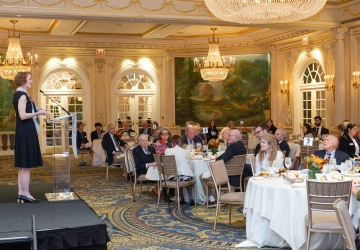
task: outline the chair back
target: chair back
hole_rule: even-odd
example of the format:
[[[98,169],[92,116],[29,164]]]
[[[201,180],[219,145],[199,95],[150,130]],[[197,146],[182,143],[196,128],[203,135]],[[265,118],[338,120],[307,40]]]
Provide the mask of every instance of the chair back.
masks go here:
[[[240,175],[240,178],[243,173],[244,166],[246,159],[246,155],[237,155],[235,156],[234,156],[225,163],[225,165],[228,177],[229,176],[236,176]]]
[[[345,202],[347,207],[349,206],[349,202],[350,198],[352,182],[351,180],[345,181],[328,182],[324,182],[313,180],[307,180],[306,184],[307,186],[308,210],[309,221],[311,222],[311,215],[313,211],[320,211],[329,212],[334,211],[333,203],[339,198]]]
[[[212,162],[208,162],[208,166],[213,179],[215,185],[218,192],[218,186],[225,184],[228,184],[229,190],[230,188],[230,186],[227,173],[226,167],[223,160],[217,160],[219,161]]]
[[[339,198],[334,202],[333,206],[343,233],[343,237],[347,247],[350,250],[356,250],[355,239],[356,239],[356,235],[353,226],[351,218],[346,204],[345,201]]]
[[[161,177],[161,173],[162,174],[170,176],[178,176],[177,168],[175,159],[175,155],[154,155],[155,161],[157,163],[157,167],[159,174],[159,178],[162,179]],[[178,180],[178,178],[175,179]]]
[[[133,155],[133,150],[131,149],[127,149],[125,152],[125,164],[127,173],[131,173],[135,172],[135,174],[136,176],[136,171],[135,171],[136,169],[135,161]]]
[[[255,156],[251,156],[250,158],[250,162],[252,173],[253,176],[255,174],[256,164],[256,157]]]
[[[242,135],[241,140],[248,151],[248,146],[249,136],[247,135]]]

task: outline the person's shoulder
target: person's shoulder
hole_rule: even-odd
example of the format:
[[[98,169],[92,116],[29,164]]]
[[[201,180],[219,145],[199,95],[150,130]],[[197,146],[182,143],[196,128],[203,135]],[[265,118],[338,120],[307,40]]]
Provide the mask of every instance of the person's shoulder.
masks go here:
[[[338,150],[337,149],[335,153],[340,156],[349,158],[349,155],[345,152]]]

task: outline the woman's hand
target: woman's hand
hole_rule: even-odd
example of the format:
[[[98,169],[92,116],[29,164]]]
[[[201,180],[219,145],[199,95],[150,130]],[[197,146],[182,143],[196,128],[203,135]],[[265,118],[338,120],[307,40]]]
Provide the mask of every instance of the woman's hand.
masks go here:
[[[39,108],[37,113],[39,114],[37,115],[47,115],[48,113],[49,112],[45,109],[43,109]]]

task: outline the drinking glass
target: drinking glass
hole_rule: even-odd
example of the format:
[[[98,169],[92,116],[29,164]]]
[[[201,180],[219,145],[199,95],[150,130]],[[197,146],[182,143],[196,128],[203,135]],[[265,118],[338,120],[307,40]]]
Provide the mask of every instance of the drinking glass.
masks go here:
[[[326,164],[323,166],[322,173],[326,175],[330,174],[331,170],[331,166],[328,164]]]
[[[285,166],[288,168],[290,168],[292,163],[291,162],[291,158],[290,157],[286,157],[285,160]]]
[[[202,147],[201,143],[196,143],[196,147],[199,151]]]
[[[354,170],[358,173],[360,170],[360,161],[355,161],[354,164]]]
[[[183,148],[186,149],[187,149],[187,144],[183,144]]]
[[[347,166],[349,171],[352,170],[352,160],[346,160],[345,162]]]
[[[340,169],[342,174],[347,175],[348,173],[348,167],[346,163],[341,163],[341,165]]]
[[[291,142],[293,139],[293,134],[289,134],[289,138]]]
[[[333,159],[330,159],[328,164],[331,165],[331,168],[336,168],[337,163],[336,165],[336,159],[332,158]]]
[[[130,135],[133,139],[135,136],[135,132],[130,132]]]

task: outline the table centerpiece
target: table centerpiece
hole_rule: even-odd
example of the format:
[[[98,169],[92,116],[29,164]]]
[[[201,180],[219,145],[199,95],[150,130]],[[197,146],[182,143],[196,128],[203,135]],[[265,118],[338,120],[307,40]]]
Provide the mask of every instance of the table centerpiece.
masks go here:
[[[323,165],[328,163],[328,159],[324,159],[314,155],[315,154],[311,154],[310,156],[304,158],[304,162],[307,164],[309,171],[309,178],[314,179],[316,179],[316,173],[321,173],[321,171],[323,167]]]

